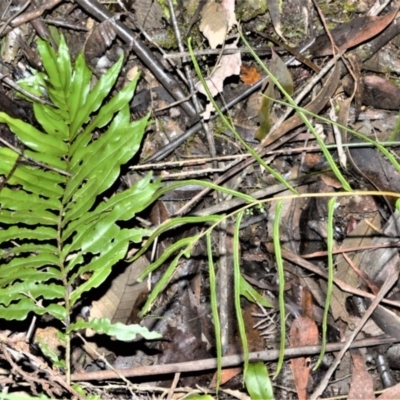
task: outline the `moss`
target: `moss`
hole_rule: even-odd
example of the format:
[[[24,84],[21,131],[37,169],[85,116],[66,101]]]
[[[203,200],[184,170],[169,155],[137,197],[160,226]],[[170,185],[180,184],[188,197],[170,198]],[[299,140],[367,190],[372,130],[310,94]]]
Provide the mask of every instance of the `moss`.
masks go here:
[[[243,1],[239,1],[236,6],[236,18],[241,21],[246,22],[258,16],[266,13],[267,9],[267,2],[264,0],[245,0]]]
[[[221,135],[227,130],[226,126],[219,116],[217,117],[214,122],[214,124],[213,131],[216,136],[220,136]]]
[[[354,13],[358,12],[358,8],[356,2],[347,1],[349,2],[344,2],[343,7],[343,11],[349,15],[353,14]]]
[[[167,28],[169,29],[163,29],[156,32],[152,35],[152,40],[161,47],[168,50],[175,49],[177,48],[177,43],[176,38],[174,32],[172,28]]]
[[[199,0],[189,0],[183,3],[186,11],[183,16],[186,19],[189,21],[192,16],[194,15],[197,10],[199,4]]]
[[[265,32],[267,30],[268,26],[266,22],[264,21],[260,21],[256,24],[255,29],[258,32]]]
[[[352,0],[347,0],[341,1],[338,0],[328,3],[325,1],[320,1],[319,6],[321,10],[327,21],[326,21],[329,29],[333,29],[338,23],[344,23],[350,21],[351,18],[353,18],[355,13],[359,12],[358,5],[356,1]]]

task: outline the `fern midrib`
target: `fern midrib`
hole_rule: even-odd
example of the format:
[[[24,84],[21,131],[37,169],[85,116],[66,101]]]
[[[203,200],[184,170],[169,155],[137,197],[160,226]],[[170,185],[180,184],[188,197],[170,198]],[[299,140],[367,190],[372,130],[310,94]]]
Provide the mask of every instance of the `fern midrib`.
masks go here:
[[[68,275],[68,269],[65,265],[67,255],[63,256],[64,243],[63,239],[64,217],[68,201],[65,200],[66,191],[65,191],[72,176],[69,176],[66,181],[64,187],[64,191],[58,216],[57,237],[57,243],[59,263],[59,267],[61,272],[64,289],[64,300],[66,312],[65,315],[65,326],[67,331],[69,329],[71,322],[70,318],[71,312],[70,293],[72,292],[72,288],[69,282]],[[71,339],[70,335],[66,335],[66,360],[65,358],[66,366],[66,376],[67,384],[71,385]],[[69,138],[68,149],[68,154],[66,158],[67,167],[67,171],[70,172],[68,167],[71,159],[70,155],[71,147],[71,126],[72,122],[70,117],[71,113],[68,108],[69,119],[68,117]],[[63,90],[65,104],[69,104],[66,100],[69,94],[69,87],[67,91]]]

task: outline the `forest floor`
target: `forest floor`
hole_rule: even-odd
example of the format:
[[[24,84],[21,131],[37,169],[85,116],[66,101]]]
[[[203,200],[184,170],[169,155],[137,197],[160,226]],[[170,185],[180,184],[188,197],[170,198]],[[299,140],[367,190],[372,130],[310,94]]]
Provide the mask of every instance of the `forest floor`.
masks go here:
[[[270,398],[283,399],[400,399],[400,340],[399,221],[400,165],[397,151],[400,126],[399,2],[338,0],[326,1],[191,0],[187,1],[125,0],[110,1],[80,0],[25,1],[12,0],[0,3],[2,45],[1,74],[15,82],[32,69],[41,70],[36,41],[39,36],[58,48],[58,34],[64,35],[73,61],[82,52],[97,81],[123,54],[124,64],[113,93],[118,93],[137,73],[141,74],[130,108],[133,121],[151,115],[139,153],[122,168],[118,182],[106,194],[110,198],[150,173],[168,190],[137,218],[145,228],[168,227],[140,258],[117,265],[106,283],[88,293],[79,306],[90,310],[90,316],[128,324],[137,324],[162,334],[162,340],[123,342],[87,336],[86,344],[74,339],[72,349],[72,379],[81,389],[81,398],[182,399],[231,399]],[[59,353],[58,327],[50,317],[38,320],[34,337],[21,351],[16,340],[32,323],[3,322],[0,340],[12,351],[2,356],[0,383],[4,394],[58,393],[60,398],[75,397],[53,377],[64,375],[36,346],[41,339]],[[31,105],[21,100],[6,80],[0,84],[0,110],[18,119],[36,121]],[[26,354],[46,364],[54,374],[48,385],[59,391],[47,392]],[[156,267],[144,282],[138,283],[139,276],[153,263]],[[13,134],[2,127],[0,137],[8,143],[14,143]],[[223,368],[219,384],[216,359],[219,351]],[[245,347],[250,353],[250,362],[244,374]],[[132,246],[125,260],[129,260],[142,244]],[[210,216],[222,217],[210,231]],[[177,245],[186,239],[190,245],[186,251]],[[189,217],[178,224],[169,222],[181,217]],[[25,353],[25,362],[15,355]],[[220,324],[216,331],[216,313]]]

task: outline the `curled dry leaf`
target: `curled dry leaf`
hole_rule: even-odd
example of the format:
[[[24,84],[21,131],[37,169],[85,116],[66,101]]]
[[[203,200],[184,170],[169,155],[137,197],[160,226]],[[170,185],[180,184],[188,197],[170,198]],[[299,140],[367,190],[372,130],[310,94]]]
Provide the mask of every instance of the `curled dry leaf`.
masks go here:
[[[222,55],[219,65],[215,68],[212,74],[206,80],[207,85],[213,97],[217,94],[222,92],[223,88],[223,83],[226,78],[233,75],[240,75],[241,60],[241,56],[239,52],[238,53]],[[209,118],[210,114],[214,109],[210,103],[206,108],[204,115],[205,120]],[[200,81],[197,86],[200,93],[207,94]],[[225,46],[228,49],[233,49],[237,48],[237,42]]]
[[[235,3],[234,0],[225,0],[218,2],[211,0],[204,6],[201,15],[200,29],[203,34],[209,41],[211,48],[215,49],[218,45],[222,45],[225,41],[226,36],[232,27],[237,23],[234,11],[234,7]]]
[[[345,50],[358,45],[377,35],[381,32],[392,22],[398,11],[397,9],[391,13],[381,17],[369,17],[371,16],[355,18],[349,22],[338,25],[337,27],[330,31],[336,46],[341,51]],[[316,38],[316,40],[309,50],[310,54],[314,56],[324,56],[332,54],[332,43],[325,33]]]
[[[85,60],[90,64],[94,58],[98,58],[105,54],[106,50],[112,43],[116,39],[115,19],[120,18],[117,16],[112,19],[106,20],[97,25],[90,33],[84,45],[84,52]]]
[[[282,1],[276,0],[269,0],[267,1],[268,5],[268,8],[274,28],[277,34],[284,40],[281,23]]]

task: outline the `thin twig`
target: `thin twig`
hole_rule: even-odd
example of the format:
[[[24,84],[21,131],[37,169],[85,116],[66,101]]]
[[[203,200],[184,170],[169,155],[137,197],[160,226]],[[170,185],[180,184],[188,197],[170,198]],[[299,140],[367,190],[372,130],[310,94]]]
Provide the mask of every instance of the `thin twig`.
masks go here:
[[[246,48],[242,48],[230,49],[224,48],[226,49],[214,49],[200,50],[196,50],[192,53],[196,56],[213,55],[221,55],[234,54],[238,52],[243,53],[247,53],[251,52]],[[188,57],[191,53],[184,51],[182,52],[164,54],[163,57],[165,59],[171,59]],[[271,54],[271,47],[267,47],[265,48],[259,48],[253,50],[259,54]],[[283,49],[273,49],[278,52]]]
[[[26,8],[30,5],[31,1],[32,0],[28,0],[21,8],[18,12],[14,14],[4,23],[0,29],[0,37],[1,37],[4,31],[11,22],[21,14],[25,11]]]
[[[5,146],[9,148],[15,152],[20,156],[25,159],[33,163],[38,166],[42,167],[42,168],[54,171],[62,175],[68,176],[72,176],[72,174],[68,172],[59,169],[45,164],[40,162],[25,154],[17,148],[8,142],[4,139],[0,137],[0,142],[4,144]]]
[[[329,382],[329,380],[336,369],[339,365],[346,351],[350,348],[352,343],[374,311],[386,294],[393,286],[397,282],[399,274],[397,267],[393,267],[387,277],[378,294],[369,307],[357,325],[356,329],[352,333],[348,338],[344,344],[344,345],[338,354],[335,360],[330,367],[314,392],[310,397],[310,400],[317,400],[322,394]]]
[[[0,36],[2,36],[10,32],[14,28],[38,18],[46,11],[54,7],[58,4],[64,0],[47,0],[44,5],[38,8],[20,15],[13,19],[11,23],[11,27],[3,30]]]
[[[46,100],[36,96],[30,93],[21,87],[17,84],[10,78],[5,75],[1,74],[0,75],[0,79],[12,88],[21,93],[28,98],[36,102],[54,107],[54,104]]]
[[[88,30],[86,27],[77,25],[75,24],[71,24],[61,20],[47,19],[49,18],[44,19],[40,18],[37,20],[47,24],[61,27],[71,29],[69,30],[82,31],[87,32]]]
[[[133,51],[143,63],[153,74],[156,78],[166,89],[177,102],[186,98],[186,94],[177,80],[165,71],[165,67],[142,41],[138,39],[134,33],[119,21],[116,21],[115,28],[118,36],[124,41],[130,45]],[[75,0],[75,3],[79,4],[83,9],[93,17],[102,21],[112,18],[112,14],[94,0]],[[198,118],[198,114],[191,103],[187,101],[181,104],[181,106],[186,113],[192,118]]]
[[[105,380],[119,378],[119,375],[130,377],[149,376],[153,381],[155,375],[172,374],[179,372],[193,372],[209,370],[215,370],[217,367],[217,361],[215,357],[210,359],[199,360],[169,364],[146,366],[141,366],[128,369],[113,371],[107,370],[92,372],[87,372],[72,374],[71,381]],[[396,343],[400,340],[386,335],[379,338],[371,338],[355,341],[351,343],[350,348],[359,348],[375,346],[387,343]],[[301,356],[318,354],[322,348],[319,344],[315,346],[308,346],[285,349],[285,358],[299,357]],[[271,349],[258,352],[253,352],[249,355],[251,361],[273,361],[278,359],[279,355],[279,350]],[[244,360],[243,355],[222,356],[222,367],[229,367],[238,366],[242,364]],[[342,349],[344,342],[327,344],[326,352],[334,352]]]
[[[319,267],[304,259],[300,256],[296,254],[285,248],[282,248],[282,254],[283,258],[300,266],[317,275],[327,279],[327,274],[319,268]],[[376,296],[372,294],[356,288],[334,277],[334,282],[341,290],[354,295],[367,298],[374,300]],[[400,307],[400,302],[386,299],[382,299],[382,303],[398,307]],[[272,253],[273,251],[273,247],[271,243],[266,245],[268,251]]]

